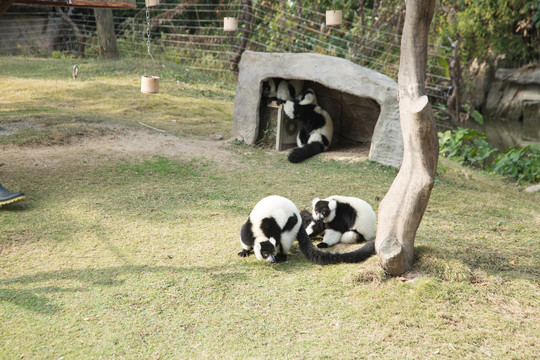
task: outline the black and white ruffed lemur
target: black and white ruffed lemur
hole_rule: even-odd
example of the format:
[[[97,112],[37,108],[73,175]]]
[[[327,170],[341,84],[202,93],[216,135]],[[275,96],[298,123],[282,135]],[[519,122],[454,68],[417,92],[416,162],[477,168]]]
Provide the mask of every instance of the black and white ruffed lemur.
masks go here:
[[[304,83],[304,80],[293,79],[289,80],[278,78],[271,78],[263,82],[263,91],[262,95],[267,101],[267,103],[274,101],[279,105],[283,104],[287,101],[293,101],[295,97],[299,95],[302,91]]]
[[[293,149],[289,154],[288,160],[293,163],[299,163],[326,150],[330,147],[333,135],[333,122],[328,112],[323,109],[318,105],[316,96],[313,90],[309,88],[305,90],[292,101],[286,101],[284,105],[284,110],[287,116],[300,122],[301,128],[297,135],[296,141],[298,148]]]
[[[258,260],[263,260],[270,263],[286,262],[288,253],[295,239],[299,242],[300,250],[305,257],[316,264],[324,265],[342,263],[355,263],[363,261],[373,255],[375,251],[373,241],[369,241],[363,246],[355,251],[344,253],[330,253],[319,250],[313,244],[303,225],[299,211],[292,201],[280,196],[274,195],[262,199],[255,205],[248,218],[241,228],[240,239],[242,251],[237,254],[242,257],[247,257],[253,252]]]
[[[365,201],[355,197],[351,197],[334,195],[324,199],[315,198],[312,203],[313,209],[311,221],[306,227],[307,235],[314,236],[324,231],[323,241],[317,245],[320,248],[326,248],[341,242],[349,244],[371,240],[375,237],[376,225],[376,214],[370,205]]]

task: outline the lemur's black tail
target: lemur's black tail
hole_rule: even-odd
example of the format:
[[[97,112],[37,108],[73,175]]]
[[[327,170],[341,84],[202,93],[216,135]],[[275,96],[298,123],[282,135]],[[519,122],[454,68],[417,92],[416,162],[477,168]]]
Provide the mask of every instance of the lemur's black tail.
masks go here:
[[[318,250],[313,244],[306,232],[303,226],[300,226],[299,232],[297,237],[301,251],[306,258],[315,263],[321,265],[325,265],[343,263],[357,263],[365,260],[375,253],[374,241],[368,241],[365,245],[358,249],[347,253],[331,253]]]
[[[324,151],[324,145],[320,142],[313,142],[309,143],[302,147],[293,149],[289,154],[288,159],[291,163],[299,163]]]

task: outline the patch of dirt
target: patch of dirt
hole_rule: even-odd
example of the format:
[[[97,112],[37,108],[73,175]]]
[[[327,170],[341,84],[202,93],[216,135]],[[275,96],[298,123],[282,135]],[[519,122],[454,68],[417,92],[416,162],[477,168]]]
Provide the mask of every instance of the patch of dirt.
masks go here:
[[[329,150],[317,156],[321,156],[325,160],[333,160],[345,162],[361,162],[367,160],[369,156],[370,147],[371,143],[354,143],[356,144],[336,145],[331,145]],[[285,157],[293,148],[293,146],[284,150],[280,151]],[[266,148],[273,149],[269,147]]]
[[[202,157],[213,160],[217,163],[232,163],[236,161],[233,154],[224,148],[228,143],[222,140],[202,139],[187,139],[149,130],[141,130],[135,131],[121,130],[108,135],[100,137],[85,137],[72,139],[69,144],[49,146],[35,146],[29,147],[7,146],[2,148],[2,162],[13,167],[26,168],[42,166],[40,167],[60,168],[73,162],[82,162],[91,165],[103,160],[128,158],[141,159],[150,158],[155,155],[162,155],[173,158],[186,159],[197,157]]]
[[[425,276],[426,275],[422,272],[418,270],[413,270],[395,278],[397,280],[406,283],[415,281]]]
[[[30,129],[41,129],[45,128],[43,124],[35,124],[29,119],[25,121],[23,121],[10,123],[1,125],[0,128],[0,135],[9,135],[17,132],[21,130]]]
[[[328,152],[323,153],[324,159],[331,159],[339,161],[348,162],[360,162],[368,159],[370,147],[370,143],[362,143],[364,144],[345,145],[341,145],[331,146]]]
[[[13,146],[3,146],[1,162],[24,169],[35,167],[62,168],[73,163],[84,163],[91,166],[101,161],[113,159],[146,159],[156,155],[160,155],[185,160],[197,157],[203,157],[214,161],[218,164],[236,165],[238,162],[233,153],[226,149],[227,141],[215,136],[205,139],[183,138],[149,129],[131,130],[116,128],[104,136],[90,136],[70,139],[69,144],[45,146],[29,146],[25,147]],[[349,162],[357,162],[367,159],[369,152],[369,144],[359,144],[352,146],[338,146],[320,155],[327,159]]]

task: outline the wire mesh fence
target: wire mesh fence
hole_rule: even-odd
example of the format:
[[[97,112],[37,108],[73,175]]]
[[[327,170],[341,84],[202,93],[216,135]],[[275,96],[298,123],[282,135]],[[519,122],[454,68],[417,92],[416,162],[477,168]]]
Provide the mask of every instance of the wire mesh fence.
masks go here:
[[[196,0],[179,2],[171,0],[161,0],[160,6],[148,8],[148,20],[144,0],[138,0],[136,10],[113,10],[114,23],[120,57],[145,57],[149,50],[156,61],[171,61],[193,70],[211,72],[220,77],[232,78],[233,65],[232,60],[244,50],[271,52],[311,52],[339,57],[380,72],[396,80],[399,67],[400,47],[400,18],[396,17],[396,31],[379,28],[375,29],[363,25],[349,16],[345,18],[341,27],[325,26],[325,16],[321,9],[302,7],[301,3],[284,0],[266,1],[253,1],[252,7],[245,1]],[[8,27],[36,49],[47,46],[65,54],[92,56],[98,56],[98,45],[96,23],[92,9],[32,7],[33,11],[21,13],[10,12],[8,16],[0,16],[0,22],[18,22],[22,24]],[[445,104],[450,90],[449,68],[447,58],[452,51],[448,47],[429,45],[426,89],[440,120],[446,118]],[[239,29],[234,32],[224,32],[223,19],[228,16],[239,18]],[[4,44],[0,41],[0,51],[12,54],[29,50]],[[43,30],[52,22],[56,22],[60,30],[55,37]],[[33,17],[41,19],[41,23],[23,26],[20,17]],[[397,7],[396,16],[402,16],[403,9]],[[150,46],[147,42],[150,34]]]

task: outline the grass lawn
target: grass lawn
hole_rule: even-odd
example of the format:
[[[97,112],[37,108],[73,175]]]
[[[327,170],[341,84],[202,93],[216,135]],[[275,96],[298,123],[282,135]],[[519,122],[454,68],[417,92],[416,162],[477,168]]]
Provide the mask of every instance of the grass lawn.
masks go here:
[[[384,278],[374,257],[361,264],[318,266],[306,261],[295,244],[287,262],[273,266],[240,256],[239,229],[258,199],[275,193],[290,198],[300,209],[309,207],[313,198],[337,194],[361,197],[377,209],[397,171],[368,161],[342,162],[320,156],[298,165],[288,164],[285,154],[235,143],[230,136],[235,83],[189,72],[174,64],[164,64],[159,96],[139,93],[142,62],[0,57],[2,92],[0,96],[0,127],[14,131],[0,137],[0,182],[10,190],[26,192],[27,199],[0,208],[0,359],[484,359],[536,359],[540,353],[540,195],[528,193],[509,181],[440,159],[437,180],[416,239],[417,260],[413,272],[402,278]],[[191,153],[168,151],[119,151],[137,137],[170,145],[187,144],[195,150]],[[207,137],[218,132],[226,138],[216,145]],[[80,78],[71,79],[71,67],[78,63]],[[160,133],[140,123],[164,130]]]

